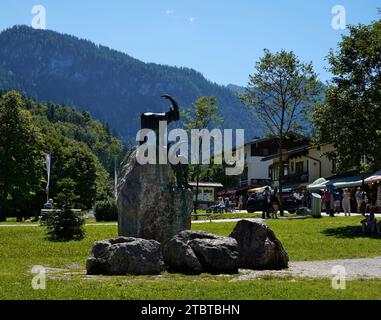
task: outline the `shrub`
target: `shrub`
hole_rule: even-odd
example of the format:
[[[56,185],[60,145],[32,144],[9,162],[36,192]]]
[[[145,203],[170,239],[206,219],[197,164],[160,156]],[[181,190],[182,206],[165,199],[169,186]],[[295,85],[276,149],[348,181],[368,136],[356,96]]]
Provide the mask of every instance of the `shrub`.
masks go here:
[[[62,241],[79,240],[83,239],[84,235],[84,231],[83,227],[84,223],[84,219],[82,213],[73,211],[68,205],[68,207],[64,207],[62,211],[54,211],[48,214],[46,222],[48,238],[54,241]]]
[[[94,207],[96,221],[117,221],[118,219],[118,214],[116,202],[114,199],[107,199],[109,200],[100,201],[96,203],[95,208]]]

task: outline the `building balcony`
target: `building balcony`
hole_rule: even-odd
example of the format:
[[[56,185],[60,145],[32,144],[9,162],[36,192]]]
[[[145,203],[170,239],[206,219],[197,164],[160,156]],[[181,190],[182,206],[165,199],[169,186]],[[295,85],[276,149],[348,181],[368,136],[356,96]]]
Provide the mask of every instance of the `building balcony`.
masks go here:
[[[301,172],[303,173],[299,173],[287,175],[283,177],[283,183],[288,184],[300,183],[304,183],[309,181],[309,173],[307,172]]]

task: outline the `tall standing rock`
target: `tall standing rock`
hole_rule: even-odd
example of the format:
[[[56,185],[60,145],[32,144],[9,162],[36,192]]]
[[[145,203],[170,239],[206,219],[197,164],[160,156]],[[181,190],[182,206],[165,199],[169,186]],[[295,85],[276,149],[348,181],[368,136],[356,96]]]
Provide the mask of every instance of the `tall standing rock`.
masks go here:
[[[158,164],[152,165],[148,164],[142,165],[137,162],[137,148],[133,148],[127,155],[122,165],[122,169],[121,174],[118,180],[118,198],[117,202],[118,208],[118,226],[119,236],[134,237],[138,238],[151,239],[164,243],[178,233],[191,228],[191,214],[193,207],[193,196],[191,191],[183,187],[179,187],[172,164],[162,165]]]

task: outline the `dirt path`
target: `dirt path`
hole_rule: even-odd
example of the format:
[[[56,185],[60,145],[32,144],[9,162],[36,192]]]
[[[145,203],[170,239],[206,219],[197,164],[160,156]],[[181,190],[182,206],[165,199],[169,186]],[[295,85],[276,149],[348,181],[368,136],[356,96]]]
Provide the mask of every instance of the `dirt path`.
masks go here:
[[[263,271],[241,270],[244,274],[232,280],[233,281],[251,280],[268,276],[302,278],[331,278],[335,275],[333,272],[333,268],[337,266],[341,266],[345,268],[345,276],[347,280],[362,279],[372,279],[377,278],[381,279],[381,257],[375,257],[377,258],[353,259],[334,260],[318,261],[289,262],[289,269],[278,271]]]
[[[337,266],[345,267],[345,280],[372,279],[381,279],[381,257],[375,257],[377,258],[357,259],[329,260],[321,261],[290,262],[288,270],[274,271],[257,271],[240,269],[240,275],[225,275],[231,278],[230,282],[241,281],[248,281],[268,277],[290,278],[290,281],[297,279],[326,278],[331,279],[338,274],[333,274],[333,268]],[[46,266],[46,272],[51,279],[64,280],[72,280],[79,276],[83,279],[89,280],[110,281],[114,277],[96,276],[90,276],[86,275],[86,270],[81,269],[81,265],[69,265],[67,269],[54,268]],[[149,280],[173,281],[172,275],[165,274],[164,275],[152,276]],[[134,278],[128,277],[122,281],[146,281],[147,279]],[[206,281],[201,277],[198,279],[192,279],[192,281]]]

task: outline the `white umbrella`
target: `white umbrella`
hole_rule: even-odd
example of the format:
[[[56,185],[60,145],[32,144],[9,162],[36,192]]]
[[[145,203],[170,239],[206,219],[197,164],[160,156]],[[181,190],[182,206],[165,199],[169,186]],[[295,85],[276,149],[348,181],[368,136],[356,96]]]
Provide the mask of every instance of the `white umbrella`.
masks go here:
[[[319,190],[324,189],[329,181],[323,178],[319,178],[311,184],[307,186],[307,189],[310,190]]]
[[[369,184],[381,181],[381,169],[380,169],[371,176],[366,179],[365,178],[365,183]]]

